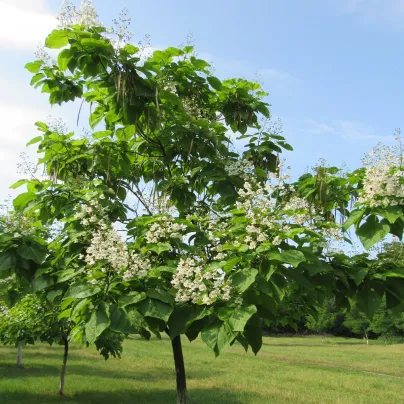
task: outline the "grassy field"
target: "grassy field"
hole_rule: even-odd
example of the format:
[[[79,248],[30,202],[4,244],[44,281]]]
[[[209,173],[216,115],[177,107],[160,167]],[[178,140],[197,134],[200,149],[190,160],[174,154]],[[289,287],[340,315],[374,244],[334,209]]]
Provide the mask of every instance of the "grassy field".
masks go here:
[[[328,338],[324,344],[318,337],[268,338],[264,340],[263,348],[257,357],[250,353],[246,355],[240,346],[234,346],[217,359],[202,341],[184,342],[184,353],[187,369],[189,398],[190,404],[283,403],[338,403],[395,404],[404,403],[404,345],[387,346],[374,343],[367,346],[360,340]],[[58,378],[62,356],[62,348],[39,345],[24,348],[24,369],[15,368],[16,347],[0,347],[0,404],[41,404],[52,403],[79,404],[175,403],[175,378],[172,359],[171,347],[167,339],[148,341],[134,339],[125,342],[123,359],[111,359],[106,362],[94,349],[72,347],[68,365],[66,384],[66,397],[57,397]]]

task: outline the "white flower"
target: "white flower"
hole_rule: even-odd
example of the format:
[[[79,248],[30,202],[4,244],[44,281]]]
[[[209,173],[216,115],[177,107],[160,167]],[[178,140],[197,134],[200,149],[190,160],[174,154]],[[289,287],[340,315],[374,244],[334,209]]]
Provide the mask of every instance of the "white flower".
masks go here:
[[[223,276],[219,271],[209,271],[204,268],[193,258],[186,258],[180,260],[173,278],[171,282],[172,285],[177,291],[175,298],[177,302],[189,302],[197,304],[203,303],[209,305],[218,300],[230,300],[231,287],[225,283]]]
[[[102,261],[102,262],[106,261],[113,269],[117,270],[128,267],[129,256],[125,242],[119,236],[115,229],[111,228],[106,231],[97,230],[94,234],[89,247],[87,248],[85,260],[89,265],[93,265],[97,262]]]
[[[98,19],[98,15],[96,10],[93,5],[91,0],[82,0],[80,6],[79,10],[77,10],[70,0],[64,0],[59,14],[57,18],[59,22],[58,28],[64,29],[77,24],[86,26],[87,28],[95,26],[103,26]]]
[[[186,230],[186,225],[182,224],[175,223],[171,218],[167,216],[162,216],[158,221],[153,223],[150,227],[145,237],[147,242],[154,244],[168,239],[181,238],[181,234],[180,232]]]

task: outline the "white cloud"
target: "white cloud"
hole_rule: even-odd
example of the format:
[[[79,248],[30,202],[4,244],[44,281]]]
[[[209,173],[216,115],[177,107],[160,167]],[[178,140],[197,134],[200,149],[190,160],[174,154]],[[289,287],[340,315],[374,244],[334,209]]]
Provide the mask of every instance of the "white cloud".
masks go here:
[[[359,122],[353,122],[341,120],[333,120],[326,122],[321,122],[311,119],[302,121],[302,122],[307,132],[309,133],[321,135],[334,135],[339,136],[352,143],[364,141],[385,142],[389,142],[394,140],[394,135],[386,135],[378,133],[374,128],[365,125]]]
[[[19,161],[21,152],[26,152],[32,161],[36,162],[37,156],[35,147],[25,148],[26,143],[33,137],[39,134],[34,125],[36,121],[46,117],[48,110],[44,109],[24,107],[23,105],[9,105],[4,103],[0,103],[0,115],[2,118],[0,136],[0,205],[8,194],[15,194],[16,191],[12,192],[8,187],[22,176],[17,172],[17,164]]]
[[[57,21],[55,17],[47,9],[45,0],[0,0],[0,50],[31,51],[35,50],[39,43],[42,43],[51,30],[55,28]]]

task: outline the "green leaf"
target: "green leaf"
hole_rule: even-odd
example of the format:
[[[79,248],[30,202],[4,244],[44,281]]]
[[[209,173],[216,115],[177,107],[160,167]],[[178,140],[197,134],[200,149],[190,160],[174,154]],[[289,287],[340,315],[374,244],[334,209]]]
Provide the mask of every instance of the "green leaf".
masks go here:
[[[237,335],[232,329],[230,325],[226,322],[224,323],[223,323],[219,330],[219,332],[217,338],[217,355],[219,354],[231,344],[235,339]]]
[[[94,295],[101,291],[101,289],[90,284],[86,283],[78,283],[70,286],[66,293],[64,297],[64,299],[70,298],[81,299]]]
[[[124,307],[129,306],[127,305],[135,304],[147,298],[146,293],[142,292],[128,292],[130,293],[124,295],[119,298],[119,306]]]
[[[363,279],[365,278],[368,273],[368,271],[363,269],[358,269],[356,273],[354,279],[355,284],[358,286],[362,283]]]
[[[81,273],[81,271],[70,268],[68,269],[66,269],[57,273],[58,277],[57,282],[58,283],[64,282],[71,279],[77,275]]]
[[[153,251],[160,255],[162,252],[171,250],[172,247],[171,244],[167,243],[159,243],[155,245],[147,245],[147,247],[146,248],[151,251]]]
[[[35,278],[31,284],[32,290],[34,292],[36,292],[47,288],[53,285],[54,283],[53,279],[49,277],[43,276],[42,276],[38,278]]]
[[[66,318],[70,318],[70,315],[72,310],[73,309],[69,308],[65,310],[64,310],[58,315],[58,319],[60,320]]]
[[[290,250],[286,251],[281,252],[281,259],[285,262],[292,265],[292,266],[297,267],[300,263],[305,261],[306,259],[304,255],[301,251],[295,250]]]
[[[167,324],[169,329],[170,337],[173,338],[178,335],[186,333],[189,326],[196,321],[201,319],[211,314],[213,310],[212,308],[208,308],[201,306],[191,306],[185,305],[176,307],[170,316]]]
[[[255,281],[255,278],[258,273],[258,270],[250,268],[246,268],[246,269],[236,272],[232,277],[232,286],[237,289],[240,293],[242,293],[248,289],[251,284]]]
[[[229,273],[238,263],[241,259],[240,257],[234,257],[226,261],[226,263],[223,267],[223,270],[227,273]]]
[[[239,342],[242,346],[244,348],[245,352],[248,352],[248,348],[249,346],[248,342],[244,337],[243,335],[239,334],[238,334],[236,338],[237,342]]]
[[[384,217],[392,224],[399,218],[404,216],[403,206],[389,206],[389,207],[382,209],[380,213]]]
[[[207,80],[212,87],[213,88],[218,91],[222,89],[222,85],[221,81],[217,78],[213,76],[209,76],[208,75]]]
[[[247,322],[251,317],[251,316],[255,314],[257,310],[255,306],[253,305],[250,305],[246,306],[242,306],[236,309],[233,314],[232,314],[228,320],[228,322],[230,326],[233,331],[240,331],[240,332],[244,331],[245,326]]]
[[[38,264],[41,264],[44,260],[48,251],[46,247],[36,243],[34,244],[24,245],[20,245],[17,249],[17,253],[22,257],[26,259],[32,260]]]
[[[171,306],[158,300],[150,299],[150,298],[143,301],[139,306],[139,310],[146,318],[146,316],[160,319],[167,322],[173,310]]]
[[[310,263],[306,263],[302,265],[303,268],[308,271],[309,275],[312,276],[316,275],[319,273],[324,273],[332,271],[332,267],[329,265],[321,261],[317,261],[319,262]]]
[[[92,134],[92,137],[95,139],[101,139],[109,136],[113,133],[112,132],[111,130],[106,130],[102,131],[99,131]]]
[[[128,319],[133,326],[137,329],[142,329],[140,328],[145,327],[145,322],[143,316],[135,309],[131,309],[127,311],[127,315]],[[142,334],[146,339],[148,339],[147,337],[148,333],[147,332]],[[150,334],[149,337],[150,339]]]
[[[248,342],[252,349],[255,355],[258,353],[261,348],[262,344],[262,331],[261,322],[259,316],[255,313],[248,323],[244,332],[244,336]]]
[[[11,184],[10,189],[15,189],[23,185],[28,183],[31,180],[26,180],[22,179],[24,180],[20,180],[16,182],[12,185]]]
[[[206,327],[202,330],[201,335],[201,339],[215,352],[216,356],[219,354],[217,347],[218,337],[221,326],[221,324],[215,324]]]
[[[390,233],[398,237],[400,239],[398,240],[402,240],[404,228],[404,223],[403,219],[399,218],[392,224],[390,224]]]
[[[366,314],[368,318],[372,318],[377,309],[379,308],[382,301],[382,295],[375,290],[368,287],[366,287],[359,291],[357,297],[356,295],[356,300],[358,304],[358,308]]]
[[[343,225],[342,228],[346,231],[354,224],[358,225],[364,215],[365,211],[361,209],[359,209],[351,211],[347,220]]]
[[[368,217],[366,222],[360,226],[356,233],[359,237],[362,243],[366,249],[368,249],[378,242],[384,239],[387,234],[389,234],[390,228],[388,222],[384,218],[380,223],[376,216],[372,215]]]
[[[71,48],[67,49],[65,49],[60,52],[58,56],[58,64],[59,68],[61,71],[65,71],[68,67],[69,63],[72,59],[73,58],[74,50]]]
[[[53,30],[48,36],[45,41],[45,45],[47,48],[54,49],[58,49],[68,45],[68,39],[69,39],[67,30]]]
[[[23,210],[28,204],[30,202],[35,199],[36,196],[35,193],[31,192],[26,192],[17,196],[13,201],[13,205],[16,210]]]
[[[47,293],[46,297],[48,301],[53,302],[55,298],[62,295],[63,293],[63,291],[61,290],[54,290]]]
[[[387,277],[391,277],[395,278],[396,277],[400,278],[404,278],[404,269],[397,268],[393,270],[395,271],[390,271],[385,273],[384,275]]]
[[[136,54],[139,50],[139,48],[134,46],[130,44],[128,44],[123,47],[123,51],[127,52],[130,55]]]
[[[40,135],[38,136],[37,136],[30,140],[26,145],[27,146],[29,146],[33,144],[37,143],[42,140],[42,136]]]
[[[109,307],[110,319],[111,323],[110,326],[111,330],[124,333],[125,334],[129,334],[136,333],[137,329],[133,326],[131,321],[129,320],[128,315],[126,311],[115,304],[114,304]]]
[[[109,327],[110,323],[109,314],[108,309],[104,303],[101,303],[93,314],[88,322],[85,326],[85,332],[86,338],[88,343],[94,343],[99,336],[105,329]]]
[[[159,291],[154,289],[151,289],[147,291],[146,294],[148,297],[156,299],[168,304],[173,305],[174,305],[175,301],[174,297],[166,291],[162,290]]]
[[[0,271],[3,271],[8,270],[13,268],[15,259],[13,253],[10,251],[2,251],[4,252],[0,252]]]
[[[41,67],[43,63],[43,61],[42,60],[38,60],[33,62],[28,63],[25,65],[25,69],[29,71],[31,73],[35,74],[39,72]]]

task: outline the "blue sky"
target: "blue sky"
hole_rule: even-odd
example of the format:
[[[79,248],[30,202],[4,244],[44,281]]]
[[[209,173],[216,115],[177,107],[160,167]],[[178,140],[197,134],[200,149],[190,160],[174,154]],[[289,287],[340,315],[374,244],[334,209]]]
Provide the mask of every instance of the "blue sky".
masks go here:
[[[304,171],[305,167],[314,165],[321,156],[336,166],[345,161],[350,168],[358,166],[363,155],[379,141],[392,143],[394,129],[402,126],[404,86],[401,49],[404,37],[404,0],[258,0],[211,0],[197,1],[183,0],[115,1],[93,0],[106,26],[125,6],[129,9],[135,41],[150,33],[153,48],[183,44],[189,31],[193,34],[197,51],[201,57],[213,62],[218,77],[240,76],[252,79],[258,74],[264,83],[273,116],[282,119],[285,136],[296,150],[286,157],[296,173]],[[52,27],[61,2],[57,0],[0,0],[0,115],[3,121],[3,130],[0,136],[0,199],[8,193],[7,185],[16,179],[16,160],[25,143],[35,134],[31,124],[50,115],[61,116],[74,127],[75,105],[63,111],[56,107],[51,111],[46,104],[46,98],[29,87],[29,75],[22,69],[25,62],[30,60],[37,44]]]

